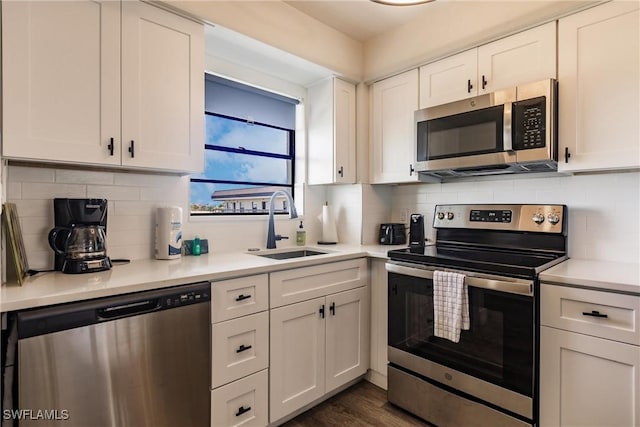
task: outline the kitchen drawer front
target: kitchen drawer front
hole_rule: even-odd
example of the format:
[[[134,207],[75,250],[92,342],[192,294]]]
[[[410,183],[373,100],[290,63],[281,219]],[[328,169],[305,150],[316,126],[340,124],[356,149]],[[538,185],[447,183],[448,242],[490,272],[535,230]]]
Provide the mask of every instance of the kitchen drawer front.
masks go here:
[[[211,394],[211,427],[232,426],[266,426],[268,422],[268,370],[266,369],[257,373],[213,390]]]
[[[268,309],[268,274],[257,275],[226,280],[216,282],[212,282],[212,298],[211,302],[212,314],[212,322],[215,323],[263,311]]]
[[[272,308],[299,302],[366,285],[368,281],[368,273],[366,257],[352,260],[343,261],[270,273],[270,303]]]
[[[636,345],[640,345],[640,297],[636,296],[545,284],[541,284],[541,324],[557,328]]]
[[[269,341],[269,320],[268,311],[212,325],[212,388],[218,387],[268,367]]]

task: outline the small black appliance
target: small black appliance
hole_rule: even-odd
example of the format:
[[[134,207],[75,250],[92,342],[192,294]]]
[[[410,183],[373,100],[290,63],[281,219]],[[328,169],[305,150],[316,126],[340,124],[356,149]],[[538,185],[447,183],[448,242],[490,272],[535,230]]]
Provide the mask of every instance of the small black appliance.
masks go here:
[[[406,229],[405,224],[399,223],[385,223],[380,225],[379,236],[379,243],[382,245],[401,245],[406,243]]]
[[[424,215],[418,214],[411,214],[410,217],[409,242],[409,246],[413,248],[425,247]]]
[[[82,199],[54,198],[54,227],[49,233],[48,239],[51,247],[55,252],[54,269],[66,273],[83,273],[107,270],[111,268],[112,264],[106,252],[107,199]]]

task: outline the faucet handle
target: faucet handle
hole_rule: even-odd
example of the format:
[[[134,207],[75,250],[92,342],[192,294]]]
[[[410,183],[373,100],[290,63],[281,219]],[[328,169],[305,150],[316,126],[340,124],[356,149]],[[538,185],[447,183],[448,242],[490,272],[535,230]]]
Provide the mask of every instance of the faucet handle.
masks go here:
[[[289,237],[285,236],[283,236],[278,234],[276,235],[275,236],[275,240],[278,241],[285,239],[289,239]]]

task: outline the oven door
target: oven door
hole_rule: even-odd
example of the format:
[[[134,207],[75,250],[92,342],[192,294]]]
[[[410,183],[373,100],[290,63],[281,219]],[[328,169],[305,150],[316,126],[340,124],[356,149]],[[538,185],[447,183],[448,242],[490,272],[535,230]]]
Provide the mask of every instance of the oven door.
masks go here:
[[[514,278],[488,278],[469,272],[466,279],[469,299],[470,329],[462,331],[458,343],[434,336],[433,279],[433,270],[403,266],[391,262],[387,264],[388,278],[388,333],[389,359],[391,363],[530,419],[533,415],[532,404],[534,385],[535,326],[534,319],[533,282]]]

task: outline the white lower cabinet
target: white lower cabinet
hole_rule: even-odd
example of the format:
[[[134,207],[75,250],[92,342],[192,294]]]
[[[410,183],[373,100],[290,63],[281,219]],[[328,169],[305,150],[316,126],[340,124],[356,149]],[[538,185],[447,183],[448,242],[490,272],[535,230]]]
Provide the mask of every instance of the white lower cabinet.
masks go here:
[[[277,308],[271,310],[270,333],[271,346],[270,353],[270,421],[274,422],[316,400],[338,387],[365,374],[368,368],[369,356],[369,288],[365,286]]]
[[[212,282],[211,325],[211,427],[234,426],[264,426],[268,424],[268,384],[269,342],[268,275],[262,274]]]
[[[230,426],[264,426],[268,424],[268,370],[266,369],[211,391],[211,409],[212,413],[211,422],[211,427]]]
[[[387,389],[388,339],[388,292],[387,288],[388,280],[385,268],[386,259],[370,259],[370,266],[371,288],[370,293],[371,297],[370,312],[370,368],[367,374],[367,379],[374,384],[386,390]]]
[[[540,381],[540,426],[621,426],[640,426],[640,333],[638,327],[640,300],[638,296],[552,285],[542,283],[541,288]]]
[[[627,427],[640,425],[639,403],[640,389],[640,347],[618,342],[543,326],[541,330],[542,351],[540,364],[541,376],[541,414],[540,423],[541,427],[552,426],[613,426]]]
[[[215,356],[212,360],[212,384],[213,388],[220,386],[257,371],[268,367],[269,327],[268,329],[269,320],[268,311],[215,324],[212,328],[212,346],[215,351]]]

